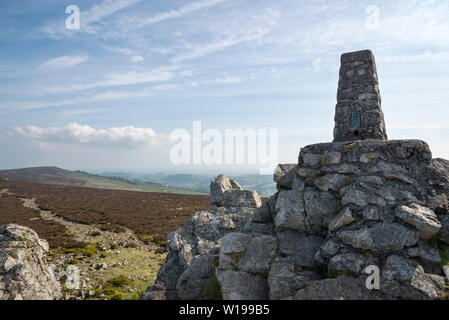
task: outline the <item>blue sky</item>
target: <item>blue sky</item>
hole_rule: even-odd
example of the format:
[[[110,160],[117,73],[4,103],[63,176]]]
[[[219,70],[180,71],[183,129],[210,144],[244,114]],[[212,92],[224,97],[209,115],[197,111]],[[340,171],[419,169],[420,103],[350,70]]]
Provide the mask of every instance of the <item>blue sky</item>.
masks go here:
[[[387,130],[390,139],[419,138],[428,142],[435,157],[449,158],[449,123],[449,2],[444,1],[266,0],[96,0],[0,1],[0,148],[0,168],[53,165],[71,169],[146,171],[161,170],[196,171],[221,169],[204,166],[173,167],[168,158],[171,142],[167,139],[172,130],[182,128],[191,131],[193,120],[201,120],[204,128],[279,129],[279,162],[296,162],[299,149],[306,144],[331,141],[340,55],[351,50],[371,49],[376,57]],[[66,30],[66,8],[69,4],[80,7],[81,30]],[[369,27],[373,12],[366,8],[379,8],[378,28]]]

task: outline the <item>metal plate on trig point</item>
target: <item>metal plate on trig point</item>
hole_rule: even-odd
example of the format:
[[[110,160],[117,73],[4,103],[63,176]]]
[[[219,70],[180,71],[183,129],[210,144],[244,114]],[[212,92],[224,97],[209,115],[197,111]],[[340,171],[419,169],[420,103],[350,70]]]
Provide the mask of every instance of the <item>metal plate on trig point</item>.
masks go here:
[[[360,112],[352,112],[351,119],[352,117],[352,128],[355,129],[359,129],[360,127],[361,120],[360,119]]]

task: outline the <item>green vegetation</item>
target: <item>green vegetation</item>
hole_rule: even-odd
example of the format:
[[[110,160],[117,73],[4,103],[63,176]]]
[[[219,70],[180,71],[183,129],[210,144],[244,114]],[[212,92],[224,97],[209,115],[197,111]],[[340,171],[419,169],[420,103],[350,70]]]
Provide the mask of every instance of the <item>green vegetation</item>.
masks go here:
[[[66,248],[62,251],[66,254],[73,254],[82,255],[86,257],[93,257],[99,250],[95,243],[91,243],[81,248]]]
[[[206,286],[203,290],[200,296],[201,301],[202,300],[222,300],[222,294],[220,285],[217,279],[215,273],[209,280],[208,284]]]
[[[132,283],[130,279],[127,276],[123,275],[119,275],[109,280],[108,282],[112,285],[116,287],[120,287],[124,286],[129,285]]]

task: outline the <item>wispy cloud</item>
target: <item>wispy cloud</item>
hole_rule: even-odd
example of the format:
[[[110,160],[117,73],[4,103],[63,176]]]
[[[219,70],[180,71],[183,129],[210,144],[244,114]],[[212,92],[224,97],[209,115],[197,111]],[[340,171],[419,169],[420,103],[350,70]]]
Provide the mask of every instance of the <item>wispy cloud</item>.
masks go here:
[[[130,29],[135,29],[167,20],[182,17],[203,9],[215,6],[216,5],[227,1],[229,0],[202,0],[200,1],[192,2],[185,5],[177,9],[157,14],[151,17],[142,19],[134,19],[131,25]],[[127,20],[128,25],[130,20]]]
[[[95,33],[97,29],[92,24],[108,17],[119,11],[136,4],[142,0],[105,0],[98,4],[94,5],[88,10],[80,12],[80,17],[81,27],[79,31],[84,32]],[[37,30],[49,36],[57,38],[63,36],[71,35],[74,34],[65,28],[65,19],[50,20]]]
[[[53,58],[47,61],[41,65],[37,68],[40,71],[56,71],[70,68],[82,63],[88,60],[88,56],[84,55],[79,55],[77,56],[64,56]]]
[[[169,67],[165,68],[159,68],[154,70],[138,72],[136,71],[130,71],[126,73],[108,75],[106,79],[87,83],[82,83],[70,85],[49,87],[45,89],[46,92],[51,93],[59,93],[80,91],[90,89],[108,87],[131,85],[147,83],[160,82],[171,80],[175,77],[175,67]]]
[[[0,103],[0,109],[5,113],[13,111],[20,111],[38,109],[52,107],[61,107],[75,105],[79,105],[94,102],[116,100],[138,98],[151,96],[158,89],[151,88],[145,88],[141,90],[127,91],[108,91],[86,96],[78,96],[60,100],[50,101],[22,101],[4,102]]]

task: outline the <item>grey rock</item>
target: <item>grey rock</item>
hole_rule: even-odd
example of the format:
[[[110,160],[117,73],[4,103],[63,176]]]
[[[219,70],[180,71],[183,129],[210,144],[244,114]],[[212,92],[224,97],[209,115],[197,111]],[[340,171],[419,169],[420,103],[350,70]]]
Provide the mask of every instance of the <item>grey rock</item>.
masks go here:
[[[275,222],[276,228],[281,230],[286,229],[296,230],[301,231],[306,231],[305,218],[305,212],[303,196],[303,192],[298,192],[294,190],[290,190],[288,191],[283,191],[279,192],[279,193],[276,205],[276,213]]]
[[[225,191],[232,190],[243,190],[243,188],[234,180],[227,177],[223,175],[218,175],[210,184],[210,193],[211,199],[210,201],[211,205],[221,206],[224,199],[224,195]]]
[[[441,194],[432,197],[428,197],[427,204],[428,207],[432,210],[436,212],[438,211],[436,210],[444,210],[448,203],[448,199],[446,195],[445,194]]]
[[[323,155],[321,154],[306,153],[302,154],[302,160],[304,165],[307,166],[313,167],[318,165],[321,164],[321,160],[323,157]]]
[[[326,151],[323,156],[321,161],[323,166],[337,164],[339,164],[341,160],[341,153],[339,152],[330,151]]]
[[[420,235],[421,239],[429,239],[439,232],[441,225],[435,213],[430,209],[426,207],[421,206],[415,203],[413,203],[407,206],[400,206],[396,208],[396,216],[401,219],[407,223],[412,225],[416,227],[420,231]]]
[[[251,221],[250,221],[245,224],[245,225],[243,229],[243,232],[248,234],[255,235],[273,235],[275,227],[273,223],[255,223]]]
[[[223,300],[264,300],[268,299],[269,291],[267,279],[241,271],[227,270],[223,270],[217,269],[216,273],[218,281],[221,287]]]
[[[296,169],[295,171],[296,164],[280,164],[276,167],[274,175],[274,180],[277,184],[278,188],[281,188],[290,189],[293,182],[293,179],[296,174]]]
[[[441,230],[439,237],[439,241],[440,240],[448,244],[449,244],[449,215],[445,215],[441,217],[440,216],[439,220],[442,226],[440,230]]]
[[[425,273],[423,268],[415,262],[411,260],[405,259],[397,255],[390,255],[387,259],[386,263],[382,271],[381,282],[381,289],[389,294],[389,296],[393,298],[419,298],[423,299],[430,298],[437,298],[437,289],[431,278]],[[394,282],[413,290],[399,290],[390,282]]]
[[[269,294],[270,300],[278,300],[293,297],[296,291],[305,287],[312,281],[320,280],[321,276],[315,272],[295,267],[294,263],[290,262],[288,259],[277,257],[273,263],[268,276]]]
[[[330,259],[329,266],[329,270],[336,271],[349,272],[356,273],[360,273],[366,265],[367,259],[362,255],[350,252],[339,254],[334,256]]]
[[[0,300],[53,300],[62,298],[61,287],[51,267],[45,263],[44,258],[49,249],[48,243],[44,240],[39,238],[36,232],[27,227],[11,224],[0,227]]]
[[[263,203],[257,210],[256,209],[252,218],[252,221],[258,223],[268,223],[273,221],[273,220],[270,208],[268,203],[266,202],[267,203]]]
[[[347,190],[342,198],[341,203],[342,206],[347,206],[351,204],[362,207],[366,207],[367,205],[372,204],[384,207],[386,206],[386,201],[381,197],[376,196],[372,194],[363,192],[364,191],[351,187]]]
[[[322,191],[327,191],[332,190],[338,192],[350,182],[350,177],[346,175],[338,174],[327,174],[316,178],[314,182],[316,187]]]
[[[417,257],[419,257],[420,253],[419,248],[417,247],[411,247],[413,248],[408,248],[407,251],[407,255],[412,258]]]
[[[308,236],[298,232],[287,231],[285,232],[278,232],[279,246],[279,250],[282,255],[287,256],[293,261],[296,265],[306,267],[312,267],[316,265],[316,262],[314,258],[315,254],[323,243],[324,239],[320,236],[312,235]]]
[[[295,296],[295,300],[367,300],[371,297],[372,292],[366,288],[364,277],[354,278],[341,276],[333,279],[327,279],[309,282],[307,287],[296,292]]]
[[[350,224],[355,221],[351,211],[348,207],[344,207],[338,215],[333,218],[332,219],[329,224],[329,229],[333,231],[338,229],[342,227],[343,226]]]
[[[443,271],[446,278],[446,282],[447,280],[449,283],[449,265],[445,265],[444,267],[443,265]]]
[[[420,241],[418,246],[419,250],[419,255],[421,259],[421,261],[428,265],[439,265],[443,262],[440,255],[438,249],[430,246],[427,241]]]
[[[240,190],[235,189],[231,190],[224,191],[222,205],[226,207],[232,207],[237,208],[244,207],[257,208],[261,206],[262,202],[260,197],[256,191],[244,190]]]
[[[363,210],[363,218],[366,220],[372,221],[376,221],[379,220],[379,216],[378,211],[376,207],[367,207],[367,208]]]
[[[269,236],[258,236],[252,238],[248,246],[246,251],[240,260],[238,265],[239,270],[251,273],[263,273],[269,271],[270,267],[275,255],[277,247],[277,241],[275,237]]]
[[[355,230],[343,230],[336,235],[343,241],[358,249],[367,249],[379,251],[398,251],[406,247],[415,245],[419,240],[419,232],[397,223],[389,223],[384,222],[380,223],[376,223],[374,226]]]
[[[377,176],[362,176],[357,179],[362,182],[369,183],[377,185],[383,185],[383,179]]]
[[[338,208],[337,199],[331,193],[327,192],[323,192],[308,190],[304,191],[305,213],[306,217],[305,221],[308,231],[313,233],[317,233],[322,230],[327,229],[329,222],[334,215],[338,212]]]
[[[179,298],[185,300],[191,300],[200,298],[201,294],[208,283],[210,278],[213,276],[214,272],[213,260],[215,256],[211,253],[206,253],[194,257],[191,262],[188,268],[182,273],[177,282],[176,288]]]
[[[246,251],[249,244],[252,238],[250,235],[242,233],[228,233],[222,238],[220,250],[219,260],[219,264],[221,268],[237,268],[239,262],[243,255]]]

